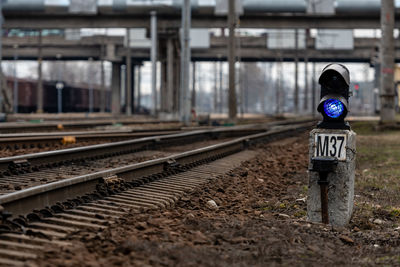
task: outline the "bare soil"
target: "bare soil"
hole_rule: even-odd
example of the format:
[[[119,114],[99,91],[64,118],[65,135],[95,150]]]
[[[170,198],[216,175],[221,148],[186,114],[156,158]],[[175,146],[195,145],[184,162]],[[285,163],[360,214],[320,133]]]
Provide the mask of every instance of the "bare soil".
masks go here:
[[[366,155],[358,155],[358,162],[355,207],[353,219],[348,227],[336,228],[306,221],[306,210],[308,150],[307,134],[299,137],[258,147],[259,155],[220,179],[215,180],[192,192],[187,193],[176,205],[174,209],[160,211],[154,210],[134,212],[102,232],[83,231],[70,237],[75,246],[61,249],[49,247],[37,262],[39,266],[290,266],[373,266],[377,265],[396,266],[400,265],[399,232],[398,228],[400,212],[396,213],[397,200],[389,203],[390,195],[385,198],[375,198],[376,194],[391,194],[394,199],[399,191],[391,190],[390,184],[397,187],[398,177],[394,173],[386,187],[372,187],[367,183],[369,175],[365,169],[376,170],[382,162]],[[385,145],[391,146],[392,139],[376,138],[376,146],[381,147]],[[359,151],[371,146],[369,139],[360,138]],[[218,209],[210,209],[205,203],[212,199],[218,204]],[[398,171],[398,166],[393,164],[391,168]],[[384,163],[390,159],[391,155],[383,159]]]

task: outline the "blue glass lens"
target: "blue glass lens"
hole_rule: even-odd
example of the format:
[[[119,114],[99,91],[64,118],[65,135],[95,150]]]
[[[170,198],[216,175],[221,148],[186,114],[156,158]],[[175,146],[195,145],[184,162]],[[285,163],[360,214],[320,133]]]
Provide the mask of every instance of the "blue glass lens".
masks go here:
[[[341,116],[343,114],[344,110],[344,106],[342,102],[338,100],[334,99],[329,99],[324,102],[324,111],[327,116],[331,118],[337,118]]]

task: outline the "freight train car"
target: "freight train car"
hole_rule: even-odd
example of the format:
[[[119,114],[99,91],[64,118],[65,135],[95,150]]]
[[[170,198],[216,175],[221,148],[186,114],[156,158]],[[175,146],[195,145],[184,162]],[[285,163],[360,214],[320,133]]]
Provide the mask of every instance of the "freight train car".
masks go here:
[[[62,112],[89,112],[89,88],[88,84],[76,84],[76,85],[64,83],[64,87],[62,90]],[[18,86],[18,113],[29,113],[36,112],[37,98],[37,80],[25,79],[18,79],[17,88]],[[58,111],[56,81],[43,81],[43,106],[44,112],[55,113]],[[96,112],[100,111],[101,89],[99,85],[93,85],[93,111]],[[110,110],[111,102],[110,104],[111,94],[110,89],[106,89],[106,111]],[[7,77],[7,87],[13,91],[14,85],[14,77]]]

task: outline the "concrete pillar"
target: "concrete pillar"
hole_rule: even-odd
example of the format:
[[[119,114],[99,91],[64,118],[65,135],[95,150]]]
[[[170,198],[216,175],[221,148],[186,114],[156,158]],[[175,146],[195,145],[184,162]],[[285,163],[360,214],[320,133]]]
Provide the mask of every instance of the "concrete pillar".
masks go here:
[[[345,137],[342,145],[338,140],[334,149],[340,149],[339,146],[343,148],[346,156],[344,160],[339,160],[335,170],[327,175],[328,184],[328,204],[329,224],[336,226],[343,226],[349,223],[353,211],[354,191],[355,166],[356,148],[356,135],[353,131],[349,130],[313,129],[310,134],[309,151],[310,164],[308,169],[312,169],[311,158],[315,157],[315,150],[320,149],[326,151],[318,153],[328,155],[328,149],[333,149],[332,142],[329,146],[328,141],[331,137],[326,138],[320,135],[329,134],[341,135]],[[309,171],[309,182],[307,204],[307,214],[308,220],[315,222],[321,222],[322,218],[321,213],[321,190],[317,180],[320,180],[319,173],[314,171]],[[316,138],[319,134],[322,138],[317,142]]]
[[[395,97],[394,74],[395,50],[393,33],[394,25],[395,8],[394,7],[394,0],[386,0],[381,2],[381,29],[382,33],[380,54],[381,64],[381,77],[380,98],[381,102],[380,119],[382,123],[395,123]]]
[[[38,43],[38,76],[37,95],[37,108],[36,112],[39,113],[43,113],[43,90],[42,71],[42,45],[41,47],[42,41],[42,32],[43,31],[39,30]]]
[[[229,119],[234,120],[236,119],[237,113],[236,86],[235,83],[236,82],[235,77],[236,50],[235,35],[236,20],[235,7],[235,1],[228,1],[228,20],[229,32],[228,51],[229,73],[229,95],[228,99],[229,115]]]
[[[173,39],[168,37],[167,42],[167,63],[166,84],[167,82],[166,88],[167,86],[166,95],[166,112],[171,113],[172,113],[173,109],[173,101],[174,81],[174,51],[174,46]]]
[[[116,62],[112,62],[112,79],[111,83],[112,97],[112,104],[111,108],[113,116],[114,115],[119,115],[121,111],[120,101],[121,77],[121,63]]]

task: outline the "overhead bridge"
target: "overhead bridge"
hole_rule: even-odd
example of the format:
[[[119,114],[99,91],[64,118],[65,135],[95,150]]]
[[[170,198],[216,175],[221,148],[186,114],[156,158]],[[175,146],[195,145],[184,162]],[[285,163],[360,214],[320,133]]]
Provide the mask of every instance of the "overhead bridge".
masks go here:
[[[66,40],[61,36],[49,36],[42,38],[41,48],[42,47],[43,60],[59,60],[56,55],[62,55],[61,60],[86,60],[90,58],[97,60],[101,59],[116,62],[122,62],[128,53],[128,48],[123,45],[123,37],[101,36],[85,37],[80,40]],[[307,49],[308,61],[313,62],[371,62],[372,58],[377,56],[377,48],[380,40],[372,38],[354,38],[354,49],[350,50],[320,50],[315,48],[315,39],[310,37],[307,43]],[[259,37],[238,37],[238,45],[240,60],[245,62],[260,61],[294,61],[296,57],[296,53],[295,49],[271,49],[267,48],[267,36],[261,36]],[[17,54],[19,59],[24,60],[37,60],[39,43],[38,42],[38,37],[3,37],[3,58],[10,60]],[[210,39],[210,48],[192,48],[192,61],[227,61],[227,37],[218,37],[212,36]],[[140,62],[150,60],[150,48],[136,47],[131,49],[131,56],[133,61]],[[400,40],[396,40],[396,61],[400,62]],[[298,50],[300,51],[297,56],[300,60],[304,60],[305,54],[305,48]],[[161,36],[160,42],[166,42]],[[161,58],[166,54],[161,52]],[[161,44],[161,48],[166,47]]]

